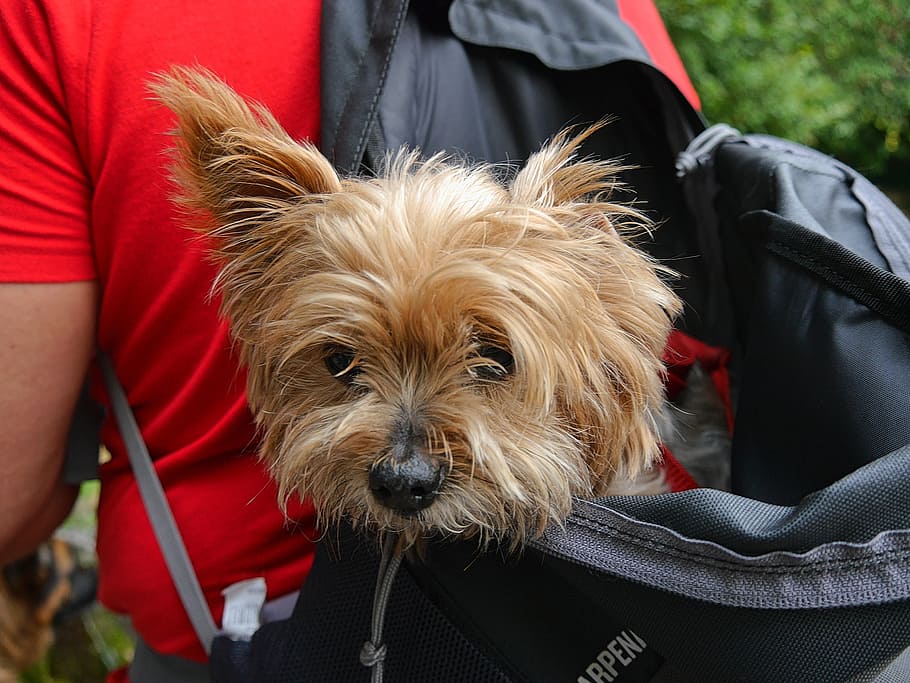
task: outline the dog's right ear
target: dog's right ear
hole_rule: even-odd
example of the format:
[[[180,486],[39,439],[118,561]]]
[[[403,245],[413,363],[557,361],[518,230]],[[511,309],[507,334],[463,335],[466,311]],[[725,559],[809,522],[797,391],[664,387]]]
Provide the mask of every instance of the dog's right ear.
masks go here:
[[[230,255],[232,243],[248,241],[249,233],[291,202],[306,201],[341,190],[341,181],[329,161],[311,143],[294,141],[263,106],[247,104],[237,93],[211,73],[199,68],[174,67],[167,73],[159,75],[150,85],[152,92],[177,115],[177,152],[174,173],[182,191],[178,201],[195,210],[202,209],[213,217],[215,224],[204,227],[206,232],[219,239],[221,253]]]

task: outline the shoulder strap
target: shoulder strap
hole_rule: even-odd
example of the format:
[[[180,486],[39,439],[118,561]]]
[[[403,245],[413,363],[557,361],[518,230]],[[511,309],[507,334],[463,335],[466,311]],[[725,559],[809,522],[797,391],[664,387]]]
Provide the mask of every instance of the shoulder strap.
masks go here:
[[[218,631],[161,485],[122,386],[107,355],[99,353],[98,360],[103,373],[113,412],[127,451],[128,457],[149,519],[173,581],[196,634],[205,651],[209,655],[212,642]]]

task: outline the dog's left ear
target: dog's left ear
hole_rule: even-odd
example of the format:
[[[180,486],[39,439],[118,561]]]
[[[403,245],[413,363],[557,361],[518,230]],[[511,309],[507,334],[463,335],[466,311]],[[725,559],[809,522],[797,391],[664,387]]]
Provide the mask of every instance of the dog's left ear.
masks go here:
[[[619,183],[616,175],[625,168],[613,162],[593,159],[576,160],[579,149],[584,141],[605,125],[605,120],[584,129],[574,136],[569,128],[561,132],[528,159],[527,163],[515,177],[510,187],[511,193],[516,202],[550,208],[593,201],[602,205]],[[609,209],[626,211],[617,206],[610,205]]]
[[[168,73],[159,75],[150,85],[152,92],[177,115],[177,155],[174,172],[183,194],[178,200],[194,209],[203,209],[214,218],[214,226],[206,226],[206,231],[222,239],[221,250],[230,252],[232,242],[246,241],[249,232],[291,201],[302,201],[341,190],[341,181],[329,161],[311,143],[294,141],[264,107],[249,104],[227,85],[209,72],[198,68],[173,67]]]

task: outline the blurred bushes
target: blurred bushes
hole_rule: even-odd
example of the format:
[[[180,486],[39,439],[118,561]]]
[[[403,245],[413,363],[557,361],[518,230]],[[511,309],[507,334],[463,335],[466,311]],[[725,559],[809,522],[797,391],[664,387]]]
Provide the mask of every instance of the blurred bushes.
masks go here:
[[[711,122],[725,121],[746,132],[764,132],[795,140],[833,155],[858,169],[878,183],[897,189],[910,189],[910,2],[904,0],[711,0],[655,0],[702,100],[704,113]]]

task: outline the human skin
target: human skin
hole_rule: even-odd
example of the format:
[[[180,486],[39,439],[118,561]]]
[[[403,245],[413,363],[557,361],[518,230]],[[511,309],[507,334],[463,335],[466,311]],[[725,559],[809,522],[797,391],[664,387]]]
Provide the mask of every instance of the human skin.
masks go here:
[[[65,443],[73,411],[94,350],[98,288],[95,281],[45,284],[0,284],[0,564],[6,564],[30,552],[62,522],[71,508],[79,489],[62,481]]]

